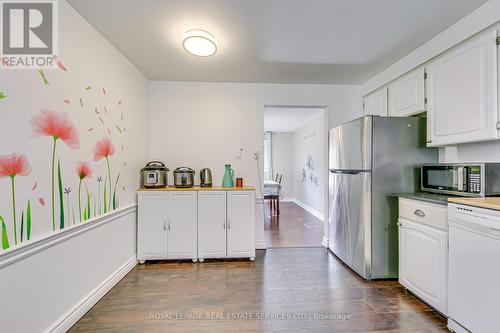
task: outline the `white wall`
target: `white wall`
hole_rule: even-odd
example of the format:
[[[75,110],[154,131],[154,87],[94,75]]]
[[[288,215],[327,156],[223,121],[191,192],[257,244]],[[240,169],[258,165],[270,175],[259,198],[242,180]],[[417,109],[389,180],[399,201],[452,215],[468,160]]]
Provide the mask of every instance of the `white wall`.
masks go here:
[[[243,177],[246,184],[259,187],[259,177],[263,177],[263,166],[262,159],[258,162],[259,174],[256,161],[252,159],[253,150],[262,153],[264,126],[263,114],[265,105],[324,106],[328,109],[330,126],[353,119],[362,115],[362,107],[359,86],[325,85],[301,85],[177,82],[153,81],[150,85],[151,147],[151,158],[164,160],[171,169],[180,166],[189,166],[198,170],[206,166],[212,169],[215,185],[221,182],[225,163],[233,164],[236,176]],[[256,239],[258,248],[265,245],[262,206],[258,201],[256,228]],[[243,159],[236,159],[240,147],[244,148]],[[256,197],[262,197],[259,190]]]
[[[26,201],[31,198],[32,218],[32,236],[30,241],[14,246],[12,201],[10,191],[10,178],[0,178],[0,213],[5,219],[11,248],[0,253],[0,296],[0,330],[8,332],[43,332],[64,319],[68,311],[124,265],[134,264],[136,228],[135,208],[136,190],[139,185],[139,170],[149,158],[149,150],[148,81],[140,72],[92,27],[65,1],[59,1],[60,28],[59,55],[67,70],[45,70],[49,84],[45,86],[36,70],[0,70],[0,88],[8,97],[0,101],[0,157],[14,152],[25,154],[33,169],[29,175],[16,177],[16,193],[18,224],[19,232],[21,209],[26,209]],[[51,137],[34,137],[30,122],[44,107],[67,115],[79,133],[80,149],[71,149],[59,139],[56,158],[61,160],[62,179],[65,187],[71,187],[70,206],[77,207],[78,178],[75,170],[77,161],[84,160],[89,162],[93,170],[93,177],[86,182],[94,199],[97,195],[98,185],[96,178],[106,174],[105,160],[93,161],[93,148],[98,140],[109,136],[117,150],[110,160],[113,180],[121,172],[117,193],[120,199],[120,208],[109,214],[119,214],[126,209],[127,215],[110,222],[110,215],[94,217],[96,221],[68,226],[67,221],[63,230],[52,231],[51,196]],[[26,253],[48,241],[57,243],[41,252],[25,257]],[[56,204],[57,225],[59,225],[59,200]],[[93,223],[104,225],[90,229]],[[44,199],[46,205],[40,204],[40,198]],[[18,260],[9,262],[14,255]],[[79,97],[85,105],[80,106]],[[68,233],[75,236],[65,238]]]
[[[288,199],[293,197],[293,177],[294,173],[293,164],[293,132],[281,132],[279,133],[272,133],[273,171],[273,177],[277,174],[282,174],[281,191],[281,197],[284,199]]]
[[[324,215],[325,207],[324,196],[327,180],[325,176],[326,161],[324,151],[325,143],[323,115],[322,114],[317,117],[301,128],[293,133],[293,198],[302,205],[317,212],[315,216]],[[306,165],[310,156],[312,163],[310,166]],[[305,173],[305,179],[302,178],[302,169]]]

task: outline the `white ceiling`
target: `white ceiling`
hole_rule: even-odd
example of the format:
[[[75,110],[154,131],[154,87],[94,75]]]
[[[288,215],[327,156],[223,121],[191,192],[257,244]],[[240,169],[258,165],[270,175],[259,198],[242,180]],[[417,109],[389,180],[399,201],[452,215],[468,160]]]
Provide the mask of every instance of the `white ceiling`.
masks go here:
[[[322,113],[324,109],[322,108],[310,108],[288,107],[266,107],[264,110],[264,130],[274,132],[293,132],[304,126]]]
[[[483,0],[202,0],[69,0],[70,4],[113,44],[151,80],[165,80],[228,82],[311,83],[325,84],[338,83],[361,83],[425,42],[487,1]],[[218,41],[219,51],[214,57],[200,58],[187,54],[181,46],[181,38],[184,32],[194,28],[202,28],[212,33]]]

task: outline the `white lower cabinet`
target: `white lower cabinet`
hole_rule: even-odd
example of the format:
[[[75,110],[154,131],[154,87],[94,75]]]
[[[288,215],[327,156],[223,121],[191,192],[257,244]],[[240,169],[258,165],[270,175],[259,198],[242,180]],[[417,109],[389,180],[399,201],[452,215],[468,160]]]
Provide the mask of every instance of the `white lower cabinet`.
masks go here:
[[[226,226],[227,222],[226,217],[226,191],[200,191],[198,195],[198,256],[201,262],[202,261],[207,258],[224,258],[226,255]]]
[[[441,210],[446,211],[446,206],[424,203],[416,201],[400,199],[399,236],[399,282],[410,291],[442,314],[447,315],[447,291],[448,261],[447,257],[448,249],[448,233],[446,225],[446,215],[442,215]],[[411,211],[411,215],[406,213]]]
[[[254,192],[239,192],[233,191],[227,193],[227,257],[250,257],[252,261],[255,256],[255,196]]]
[[[177,190],[139,191],[138,198],[138,260],[142,263],[146,260],[175,259],[190,259],[194,261],[212,258],[246,258],[255,259],[255,191],[251,190]]]
[[[168,197],[166,193],[160,192],[140,192],[138,196],[138,227],[138,259],[141,261],[151,259],[167,259],[167,233],[166,229],[167,219],[167,209]]]
[[[168,212],[169,219],[167,229],[168,234],[167,247],[167,254],[169,259],[187,259],[192,258],[195,262],[197,258],[197,191],[174,191],[169,193]]]
[[[188,259],[197,260],[197,191],[141,191],[138,195],[138,259],[141,263],[147,260],[170,259]]]
[[[248,258],[255,260],[255,195],[254,191],[199,191],[198,202],[198,256],[200,261],[209,258]]]

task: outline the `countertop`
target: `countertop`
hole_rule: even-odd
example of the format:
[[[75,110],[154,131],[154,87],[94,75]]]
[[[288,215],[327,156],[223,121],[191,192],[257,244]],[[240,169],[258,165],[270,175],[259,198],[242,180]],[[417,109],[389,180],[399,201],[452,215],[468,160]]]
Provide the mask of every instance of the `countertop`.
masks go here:
[[[250,186],[240,187],[233,187],[229,188],[214,186],[216,187],[204,187],[196,186],[188,188],[177,188],[173,186],[169,186],[165,188],[141,188],[137,191],[254,191],[255,189],[256,188]]]
[[[448,202],[453,203],[467,205],[476,207],[496,210],[500,210],[500,197],[486,197],[484,198],[449,198]]]
[[[421,201],[422,201],[435,204],[443,205],[447,206],[449,199],[451,199],[450,195],[446,195],[438,194],[423,192],[417,192],[413,193],[399,193],[393,194],[398,197]]]

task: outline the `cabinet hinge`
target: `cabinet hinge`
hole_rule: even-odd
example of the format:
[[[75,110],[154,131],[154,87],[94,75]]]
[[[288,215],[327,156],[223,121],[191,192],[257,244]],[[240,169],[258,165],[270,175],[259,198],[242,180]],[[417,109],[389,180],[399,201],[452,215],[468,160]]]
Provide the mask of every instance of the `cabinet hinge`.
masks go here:
[[[498,37],[496,37],[496,44],[497,46],[500,45],[500,36]]]
[[[424,99],[424,104],[427,104],[428,100],[428,99],[426,96]]]

